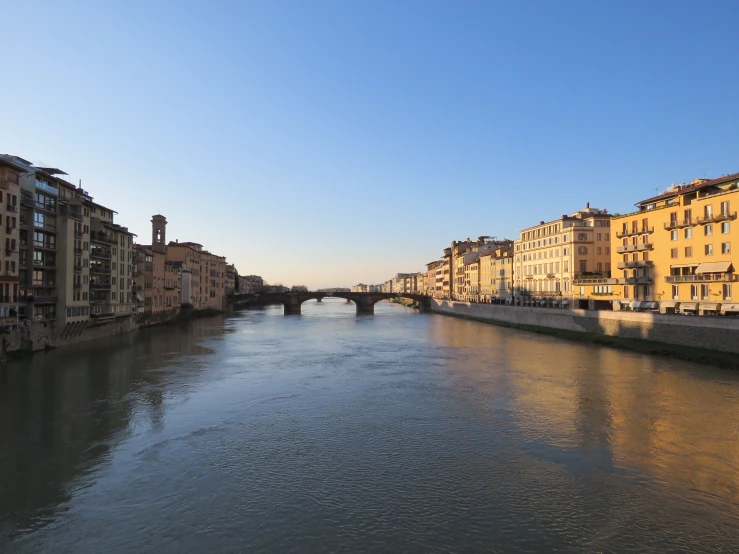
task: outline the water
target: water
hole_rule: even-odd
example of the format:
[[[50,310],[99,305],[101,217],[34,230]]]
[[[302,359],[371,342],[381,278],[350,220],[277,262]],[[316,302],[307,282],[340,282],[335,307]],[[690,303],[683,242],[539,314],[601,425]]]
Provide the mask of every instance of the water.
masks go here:
[[[375,316],[356,317],[353,305],[331,300],[305,304],[301,317],[283,317],[277,308],[193,322],[189,327],[167,327],[60,350],[12,363],[0,371],[0,551],[5,552],[596,552],[726,552],[739,550],[739,373],[587,345],[418,312],[395,305],[378,304]]]

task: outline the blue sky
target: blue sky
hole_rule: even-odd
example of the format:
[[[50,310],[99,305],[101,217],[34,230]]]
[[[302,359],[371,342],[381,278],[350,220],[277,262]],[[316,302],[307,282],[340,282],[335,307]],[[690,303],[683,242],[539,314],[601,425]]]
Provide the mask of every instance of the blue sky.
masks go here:
[[[431,1],[97,2],[24,2],[6,2],[3,8],[3,121],[0,127],[0,151],[64,169],[99,201],[119,211],[118,221],[150,241],[150,216],[161,211],[169,220],[167,238],[196,241],[234,262],[241,273],[262,275],[269,281],[315,287],[384,281],[396,272],[420,270],[454,240],[485,235],[515,238],[519,229],[582,208],[586,202],[620,213],[671,183],[738,172],[739,55],[734,24],[739,16],[738,2],[435,2]]]

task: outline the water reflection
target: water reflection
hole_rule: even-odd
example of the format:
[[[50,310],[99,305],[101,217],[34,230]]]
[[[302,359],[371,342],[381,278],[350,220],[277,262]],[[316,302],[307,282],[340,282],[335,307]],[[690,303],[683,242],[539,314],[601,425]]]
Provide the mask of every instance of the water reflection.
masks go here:
[[[68,550],[110,551],[437,551],[482,550],[520,551],[731,550],[738,530],[739,374],[417,312],[393,305],[379,304],[375,316],[357,317],[352,304],[328,300],[305,305],[301,317],[282,317],[280,307],[172,326],[51,352],[10,364],[0,371],[0,537],[9,551]]]

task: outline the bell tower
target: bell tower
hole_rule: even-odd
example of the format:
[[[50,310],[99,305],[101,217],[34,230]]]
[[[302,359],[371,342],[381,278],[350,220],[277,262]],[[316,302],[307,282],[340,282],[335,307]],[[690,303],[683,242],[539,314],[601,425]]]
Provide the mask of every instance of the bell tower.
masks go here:
[[[153,215],[151,220],[152,224],[152,251],[163,253],[166,253],[166,229],[167,221],[165,216],[161,215]]]

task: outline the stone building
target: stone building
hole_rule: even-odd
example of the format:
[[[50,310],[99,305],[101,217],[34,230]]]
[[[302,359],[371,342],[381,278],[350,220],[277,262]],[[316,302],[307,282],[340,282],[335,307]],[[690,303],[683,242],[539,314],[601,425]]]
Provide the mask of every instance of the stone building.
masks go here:
[[[584,209],[548,222],[542,221],[537,225],[521,230],[519,239],[515,241],[514,284],[514,294],[517,304],[572,306],[574,301],[574,281],[579,278],[596,276],[603,277],[611,275],[611,215],[605,210],[592,208],[588,205]]]

